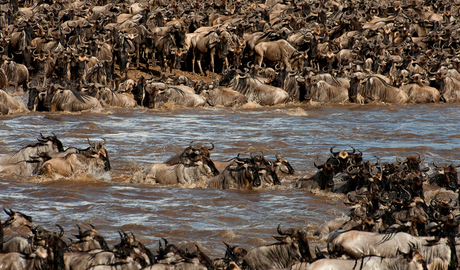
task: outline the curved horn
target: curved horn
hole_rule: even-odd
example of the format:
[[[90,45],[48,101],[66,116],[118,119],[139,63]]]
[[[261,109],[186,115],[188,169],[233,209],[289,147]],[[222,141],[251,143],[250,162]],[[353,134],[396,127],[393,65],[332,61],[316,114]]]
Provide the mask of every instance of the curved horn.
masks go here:
[[[212,148],[207,149],[210,151],[214,149],[214,145],[211,141]]]
[[[227,248],[231,248],[230,245],[223,241],[222,241],[226,246]]]
[[[336,146],[332,146],[330,149],[331,154],[335,155],[334,156],[338,154],[339,152],[340,151],[336,152],[333,152],[333,150],[335,147]]]
[[[284,232],[283,233],[280,227],[281,225],[280,223],[277,228],[277,230],[278,234],[283,235],[285,235]]]
[[[90,146],[94,146],[94,143],[91,143],[89,137],[87,137],[87,140]]]
[[[13,210],[9,209],[10,212],[6,211],[8,210],[3,207],[4,212],[10,216],[14,215],[15,213]]]
[[[294,232],[292,228],[288,229],[287,230],[283,232],[280,227],[281,224],[279,224],[277,228],[277,230],[278,234],[283,235],[291,236]]]
[[[31,80],[31,81],[27,83],[27,87],[30,88],[28,89],[36,87],[36,82]],[[33,82],[34,82],[34,85],[30,84]]]
[[[316,163],[317,157],[314,162],[314,166],[319,169],[323,168],[322,167],[322,165],[319,165],[319,167]]]
[[[64,230],[62,226],[58,224],[56,224],[57,228],[58,226],[60,230],[59,237],[62,237],[64,234]]]
[[[350,146],[352,149],[353,150],[352,155],[355,154],[356,151],[354,147]]]

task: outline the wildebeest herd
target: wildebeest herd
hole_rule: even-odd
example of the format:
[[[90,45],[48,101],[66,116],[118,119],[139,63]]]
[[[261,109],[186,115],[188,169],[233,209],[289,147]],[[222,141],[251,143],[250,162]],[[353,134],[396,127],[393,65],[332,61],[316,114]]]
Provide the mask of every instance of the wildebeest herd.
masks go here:
[[[1,50],[0,89],[6,90],[8,85],[13,85],[17,95],[20,85],[28,97],[27,109],[8,94],[1,90],[1,113],[33,111],[76,111],[108,107],[129,107],[140,106],[158,108],[167,103],[190,107],[205,106],[234,106],[252,102],[263,105],[304,102],[323,103],[395,103],[458,102],[460,89],[459,26],[459,5],[454,1],[414,0],[392,1],[370,1],[266,0],[265,2],[233,0],[211,1],[170,1],[166,0],[126,1],[87,0],[83,1],[11,1],[0,3]],[[196,72],[202,75],[208,72],[206,80],[188,78],[197,77]]]
[[[204,106],[239,106],[249,102],[270,106],[287,102],[338,103],[391,103],[458,102],[460,85],[459,31],[458,22],[460,5],[454,1],[324,1],[268,0],[264,3],[245,1],[179,1],[156,0],[142,2],[104,1],[11,1],[1,3],[0,24],[1,28],[0,109],[2,114],[31,111],[76,111],[98,109],[105,107],[136,107],[159,108],[165,104],[193,107]],[[20,270],[27,269],[270,269],[458,269],[459,189],[456,164],[426,166],[419,154],[396,158],[395,162],[366,161],[359,150],[336,150],[332,147],[324,162],[315,161],[316,173],[299,178],[294,188],[342,193],[351,209],[344,219],[333,220],[319,227],[315,235],[328,238],[326,250],[311,251],[304,228],[277,228],[276,244],[247,249],[227,244],[224,258],[211,259],[198,248],[192,252],[162,240],[156,251],[149,249],[132,234],[120,231],[120,243],[110,248],[94,226],[79,230],[76,240],[69,242],[61,226],[58,233],[33,224],[31,217],[10,209],[3,210],[10,217],[1,224],[0,268]],[[181,152],[163,163],[155,163],[131,178],[130,182],[216,189],[252,189],[283,184],[283,174],[292,174],[294,170],[280,153],[271,161],[261,152],[253,152],[244,157],[238,154],[229,161],[214,161],[210,154],[214,147],[197,146],[192,143]],[[87,149],[65,148],[55,135],[40,135],[38,141],[14,153],[0,157],[0,172],[26,176],[67,178],[78,173],[103,174],[111,171],[106,141],[90,142]],[[14,95],[28,95],[26,106],[6,92],[8,85],[14,86]],[[425,197],[425,188],[446,190],[431,198]],[[200,75],[211,74],[211,81],[190,79],[197,71]]]
[[[31,224],[32,219],[12,210],[4,210],[11,217],[3,223],[3,253],[0,262],[7,269],[42,269],[46,268],[73,269],[103,268],[138,269],[353,269],[457,269],[460,246],[459,231],[459,186],[456,167],[460,165],[441,165],[433,161],[432,167],[425,163],[420,155],[397,157],[394,162],[381,162],[379,157],[375,157],[375,161],[364,160],[362,151],[352,147],[348,150],[338,150],[333,146],[324,163],[314,162],[317,172],[300,178],[293,185],[282,178],[295,170],[281,154],[276,154],[276,160],[269,161],[260,150],[249,153],[249,157],[237,156],[229,161],[213,161],[211,154],[215,149],[214,143],[206,146],[191,142],[181,153],[171,157],[163,163],[152,164],[132,178],[131,182],[188,187],[218,189],[257,189],[277,185],[290,186],[310,191],[321,190],[327,194],[336,193],[345,194],[343,202],[351,208],[346,217],[330,221],[318,227],[313,236],[328,238],[326,250],[310,250],[305,229],[301,228],[278,229],[277,242],[271,245],[257,247],[248,251],[238,246],[227,245],[225,258],[211,259],[198,248],[192,252],[164,242],[155,254],[132,235],[120,230],[120,244],[109,248],[103,238],[93,227],[85,232],[79,228],[78,242],[63,239],[64,229],[60,228],[61,233],[49,232],[42,227]],[[0,172],[21,174],[25,176],[68,178],[74,174],[89,173],[108,173],[111,169],[108,151],[104,147],[106,140],[94,144],[88,139],[89,147],[85,149],[70,147],[66,149],[55,134],[47,136],[40,134],[37,143],[29,145],[14,153],[0,157]],[[427,198],[424,191],[428,189],[437,191],[435,197]],[[15,228],[25,224],[20,234],[9,232]]]

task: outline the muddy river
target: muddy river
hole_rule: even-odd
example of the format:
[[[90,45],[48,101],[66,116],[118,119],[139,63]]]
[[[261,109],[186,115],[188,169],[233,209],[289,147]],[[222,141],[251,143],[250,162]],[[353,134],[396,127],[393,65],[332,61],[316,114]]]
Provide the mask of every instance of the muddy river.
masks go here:
[[[137,109],[106,109],[96,112],[70,113],[43,113],[33,112],[21,115],[0,116],[0,154],[7,154],[31,143],[42,133],[46,135],[55,133],[66,147],[87,148],[87,138],[93,141],[107,140],[106,148],[109,152],[112,170],[107,174],[67,179],[45,179],[7,175],[0,175],[0,205],[32,215],[35,224],[57,232],[56,223],[66,228],[66,237],[76,239],[77,224],[93,224],[112,246],[119,242],[118,230],[132,232],[155,252],[158,247],[158,240],[164,237],[171,243],[187,246],[193,251],[196,243],[211,257],[222,257],[226,248],[222,241],[250,249],[259,245],[273,242],[278,224],[283,228],[302,227],[307,230],[311,246],[325,247],[325,240],[312,235],[315,230],[322,222],[342,216],[349,208],[342,203],[343,195],[309,192],[295,188],[295,181],[301,177],[315,172],[313,161],[324,162],[329,155],[329,147],[336,145],[338,150],[348,149],[352,146],[364,152],[364,159],[375,161],[375,156],[381,157],[383,161],[394,161],[396,156],[405,156],[420,153],[425,162],[459,163],[460,121],[459,105],[441,104],[382,106],[342,105],[327,106],[289,105],[274,107],[261,107],[192,109],[170,108],[161,110]],[[210,190],[177,186],[169,187],[131,183],[130,179],[150,164],[163,161],[187,146],[190,142],[216,145],[210,157],[215,160],[227,160],[239,154],[248,156],[251,151],[261,151],[272,160],[279,151],[294,167],[296,175],[283,177],[281,186],[248,191],[228,190]],[[8,216],[1,212],[2,221]]]

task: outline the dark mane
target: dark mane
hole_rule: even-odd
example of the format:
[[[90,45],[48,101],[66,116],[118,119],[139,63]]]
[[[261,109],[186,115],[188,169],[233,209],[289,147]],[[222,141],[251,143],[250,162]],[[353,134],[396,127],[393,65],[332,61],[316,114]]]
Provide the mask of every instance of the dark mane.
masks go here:
[[[85,102],[90,100],[89,96],[85,95],[74,89],[67,89],[69,90],[74,94],[77,99],[83,103],[85,103]]]

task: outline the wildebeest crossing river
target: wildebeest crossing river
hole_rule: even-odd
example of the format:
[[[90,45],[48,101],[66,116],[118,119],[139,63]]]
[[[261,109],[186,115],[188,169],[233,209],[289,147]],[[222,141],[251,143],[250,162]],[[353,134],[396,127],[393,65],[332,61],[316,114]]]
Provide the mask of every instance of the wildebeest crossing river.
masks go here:
[[[93,141],[106,140],[112,168],[109,173],[88,178],[74,177],[65,180],[45,181],[35,178],[0,175],[0,205],[32,215],[36,224],[55,230],[58,223],[66,229],[66,236],[72,238],[77,231],[77,224],[93,224],[112,245],[120,240],[117,231],[132,232],[150,248],[155,251],[162,236],[174,244],[198,245],[211,257],[222,256],[225,250],[223,241],[250,249],[259,245],[272,242],[277,226],[306,228],[311,246],[325,246],[325,239],[313,236],[314,230],[322,223],[342,215],[347,211],[340,195],[319,192],[315,194],[294,188],[295,180],[317,169],[312,165],[316,158],[321,162],[329,156],[329,147],[336,145],[338,149],[348,149],[352,146],[363,152],[365,160],[375,160],[374,155],[392,162],[396,156],[415,155],[418,151],[426,163],[458,163],[458,153],[460,142],[458,104],[426,104],[422,105],[384,105],[380,106],[356,105],[324,106],[291,105],[232,109],[185,109],[171,108],[167,110],[131,109],[105,109],[99,112],[67,113],[31,113],[9,116],[0,116],[0,154],[7,154],[33,142],[40,133],[47,134],[55,133],[65,146],[86,147],[88,137]],[[239,153],[243,156],[254,150],[259,150],[272,160],[279,151],[294,167],[296,175],[283,178],[280,186],[249,191],[227,190],[209,190],[200,188],[168,187],[130,183],[129,179],[153,162],[162,162],[188,145],[191,141],[204,144],[214,143],[215,147],[210,157],[216,160],[228,160]]]

